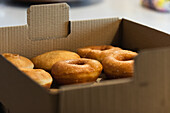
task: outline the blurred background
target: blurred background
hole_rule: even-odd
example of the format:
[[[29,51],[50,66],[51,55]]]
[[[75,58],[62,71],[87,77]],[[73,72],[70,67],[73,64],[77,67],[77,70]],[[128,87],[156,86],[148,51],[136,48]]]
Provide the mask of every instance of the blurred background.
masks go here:
[[[57,3],[65,1],[70,5],[70,20],[81,20],[90,19],[114,17],[126,18],[134,21],[151,27],[162,31],[168,33],[170,33],[170,12],[169,14],[170,6],[170,0],[42,0],[0,0],[0,27],[9,26],[22,25],[27,23],[26,11],[29,6],[35,4],[53,3],[57,1]],[[32,1],[33,2],[28,2],[28,1]]]

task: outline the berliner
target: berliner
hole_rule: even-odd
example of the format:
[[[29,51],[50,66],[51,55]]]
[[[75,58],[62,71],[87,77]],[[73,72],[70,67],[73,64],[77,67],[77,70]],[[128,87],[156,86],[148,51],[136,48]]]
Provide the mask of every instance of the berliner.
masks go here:
[[[135,52],[130,51],[126,50],[119,50],[121,51],[116,51],[116,53],[107,57],[106,56],[102,62],[104,70],[105,73],[107,78],[115,78],[128,77],[132,77],[133,75],[133,70],[134,60],[133,60],[136,55],[137,57],[137,53]]]
[[[47,72],[41,69],[31,69],[21,68],[19,69],[32,79],[36,82],[42,86],[46,88],[50,88],[51,85],[53,80],[50,74]]]
[[[97,60],[101,62],[102,62],[102,61],[106,56],[110,56],[109,55],[114,53],[115,51],[122,50],[122,49],[118,47],[114,47],[110,45],[104,45],[100,46],[90,46],[83,48],[79,48],[77,51],[79,55],[83,58],[88,58]]]
[[[4,57],[14,65],[19,68],[34,68],[34,64],[27,58],[19,55],[17,54],[7,53],[3,53],[2,56]]]
[[[50,71],[53,65],[54,64],[59,61],[74,59],[77,59],[81,57],[77,54],[73,52],[61,50],[57,50],[55,51],[47,52],[38,56],[35,57],[31,59],[35,66],[35,68],[43,69],[46,70]]]
[[[92,82],[96,81],[101,72],[103,67],[102,66],[100,62],[96,60],[81,58],[82,59],[78,59],[70,60],[60,61],[54,64],[51,71],[53,77],[54,77],[58,84],[63,84],[61,85],[70,84],[83,83],[88,82]]]

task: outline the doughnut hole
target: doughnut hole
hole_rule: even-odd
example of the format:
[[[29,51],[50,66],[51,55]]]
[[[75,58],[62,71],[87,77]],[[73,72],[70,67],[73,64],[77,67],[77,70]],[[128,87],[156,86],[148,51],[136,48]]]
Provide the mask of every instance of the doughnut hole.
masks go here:
[[[77,63],[74,65],[85,65],[85,63]]]
[[[102,70],[102,67],[101,63],[95,60],[82,58],[83,59],[78,59],[62,61],[56,62],[53,66],[51,72],[53,77],[54,77],[58,84],[62,85],[71,84],[81,83],[90,82],[95,82],[100,74]]]
[[[68,64],[77,65],[85,65],[87,63],[85,61],[79,60],[71,60],[73,61],[68,61]]]
[[[117,54],[109,56],[105,58],[104,59],[102,62],[104,70],[105,73],[107,78],[117,78],[128,77],[132,77],[133,75],[134,69],[133,71],[134,60],[133,60],[137,54],[136,52],[133,52],[125,50],[119,50]]]

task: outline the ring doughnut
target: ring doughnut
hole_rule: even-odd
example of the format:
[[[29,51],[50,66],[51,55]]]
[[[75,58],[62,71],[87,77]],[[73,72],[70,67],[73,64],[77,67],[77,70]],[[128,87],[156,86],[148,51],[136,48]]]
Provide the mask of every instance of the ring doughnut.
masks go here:
[[[53,66],[51,71],[52,75],[56,80],[58,84],[64,84],[62,85],[68,84],[83,83],[87,82],[91,82],[96,81],[101,72],[103,67],[99,61],[90,59],[81,58],[79,59],[68,60],[56,62]]]
[[[114,54],[112,53],[119,50],[123,50],[122,49],[118,47],[114,47],[109,45],[103,45],[101,46],[91,46],[83,48],[79,48],[77,51],[79,55],[83,58],[89,58],[97,60],[101,62],[102,62],[102,61],[105,57],[111,55],[109,54]]]
[[[104,70],[105,73],[107,78],[115,78],[128,77],[132,77],[133,75],[133,70],[134,60],[133,60],[136,55],[137,57],[137,53],[135,52],[130,51],[126,50],[119,50],[121,51],[116,51],[114,55],[111,55],[107,57],[106,56],[102,62]]]

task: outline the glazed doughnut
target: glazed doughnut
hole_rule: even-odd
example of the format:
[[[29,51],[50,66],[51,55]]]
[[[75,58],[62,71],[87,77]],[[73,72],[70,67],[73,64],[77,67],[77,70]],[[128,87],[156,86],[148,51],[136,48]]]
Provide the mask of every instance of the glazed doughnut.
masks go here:
[[[68,84],[83,83],[87,82],[91,82],[96,81],[101,72],[103,67],[99,61],[90,59],[80,58],[81,59],[68,60],[64,61],[60,61],[54,64],[51,71],[53,77],[54,77],[58,84],[64,84],[62,85]]]
[[[34,68],[34,64],[27,58],[19,55],[17,54],[7,53],[3,53],[2,56],[4,57],[14,65],[19,68]]]
[[[115,51],[122,50],[122,49],[118,47],[114,47],[109,45],[104,45],[100,46],[91,46],[83,48],[78,49],[77,51],[79,55],[83,58],[89,58],[97,60],[101,62],[102,62],[102,61],[106,56],[110,56],[109,55],[114,53]]]
[[[106,56],[102,62],[104,70],[105,73],[107,78],[114,78],[129,77],[133,76],[133,70],[134,60],[133,60],[136,55],[137,57],[137,53],[135,52],[130,51],[126,50],[122,50],[118,51],[115,51],[117,52],[113,55],[111,55],[107,57]]]
[[[50,88],[51,85],[53,80],[50,74],[47,72],[41,69],[31,69],[21,68],[19,69],[32,79],[36,82],[42,86],[46,88]]]
[[[55,51],[47,52],[43,54],[37,56],[31,59],[35,66],[35,68],[42,69],[50,71],[53,65],[54,64],[59,61],[65,60],[76,59],[80,58],[81,57],[77,54],[73,52],[61,50],[57,50]]]

